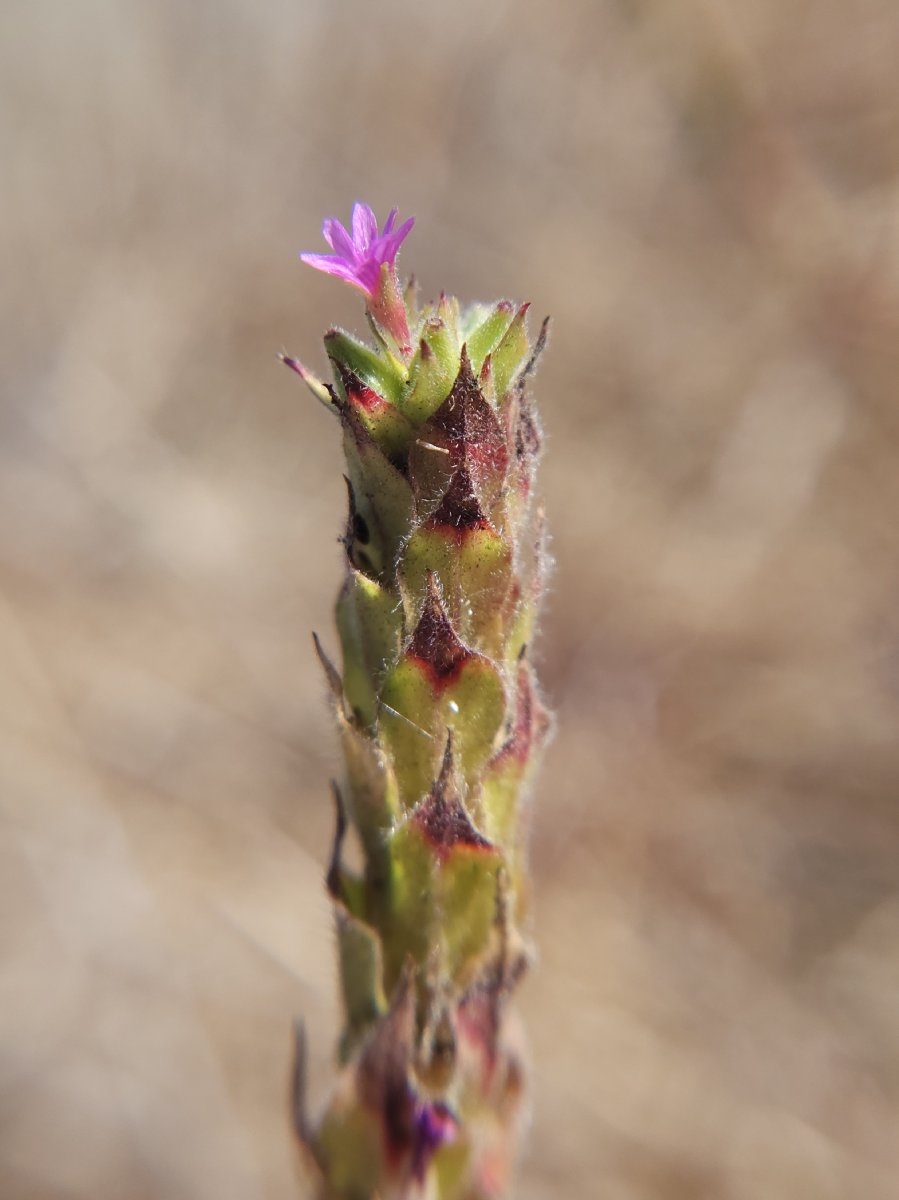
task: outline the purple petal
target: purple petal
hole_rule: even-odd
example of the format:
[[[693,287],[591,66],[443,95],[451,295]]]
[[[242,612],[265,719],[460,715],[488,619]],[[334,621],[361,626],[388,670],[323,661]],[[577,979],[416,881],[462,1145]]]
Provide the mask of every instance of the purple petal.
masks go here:
[[[361,254],[367,252],[372,242],[378,236],[377,220],[370,206],[358,201],[354,206],[352,217],[353,239],[357,252]]]
[[[356,202],[352,215],[352,236],[337,218],[326,218],[322,226],[323,236],[335,254],[327,255],[304,253],[300,255],[301,260],[314,268],[349,282],[373,299],[380,290],[382,268],[385,264],[392,269],[400,246],[414,225],[414,218],[407,219],[399,228],[395,228],[397,208],[391,210],[379,235],[376,217],[371,207],[363,202]]]
[[[325,218],[322,227],[322,231],[326,241],[337,254],[351,262],[356,261],[356,252],[354,244],[348,232],[339,220],[335,218]]]
[[[360,268],[346,261],[342,256],[336,256],[302,253],[300,258],[305,264],[323,272],[342,279],[367,292],[370,290],[360,278]]]
[[[368,258],[359,265],[356,271],[356,276],[359,286],[371,296],[375,295],[380,286],[381,273],[380,262],[372,258]]]
[[[397,255],[400,246],[411,231],[415,222],[414,217],[410,217],[396,230],[379,239],[377,243],[377,253],[379,261],[393,263]]]

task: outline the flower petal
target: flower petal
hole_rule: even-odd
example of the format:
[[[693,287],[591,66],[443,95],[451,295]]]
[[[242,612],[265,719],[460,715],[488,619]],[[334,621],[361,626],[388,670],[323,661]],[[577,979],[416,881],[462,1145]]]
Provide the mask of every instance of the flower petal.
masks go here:
[[[400,246],[411,231],[415,222],[415,217],[410,217],[396,230],[378,239],[376,246],[378,262],[388,262],[392,264],[396,257]]]
[[[375,295],[380,286],[381,272],[380,263],[370,257],[358,266],[356,276],[359,286],[371,296]]]
[[[366,292],[369,290],[360,278],[360,267],[346,261],[342,256],[323,255],[308,253],[301,253],[300,258],[305,264],[323,272],[342,279]]]
[[[340,221],[332,217],[326,218],[322,226],[323,236],[335,254],[329,255],[303,253],[299,256],[303,262],[326,273],[342,279],[363,291],[372,301],[380,291],[382,284],[382,269],[385,265],[393,271],[396,256],[400,246],[414,225],[414,218],[408,219],[396,229],[397,209],[391,209],[380,234],[376,217],[371,207],[363,202],[356,202],[352,215],[352,235]]]
[[[326,241],[336,254],[352,262],[356,260],[356,251],[352,238],[340,221],[335,218],[326,218],[323,222],[322,231]]]
[[[361,255],[368,251],[371,244],[378,236],[377,220],[371,207],[364,203],[358,202],[354,205],[352,217],[353,239],[357,252]]]

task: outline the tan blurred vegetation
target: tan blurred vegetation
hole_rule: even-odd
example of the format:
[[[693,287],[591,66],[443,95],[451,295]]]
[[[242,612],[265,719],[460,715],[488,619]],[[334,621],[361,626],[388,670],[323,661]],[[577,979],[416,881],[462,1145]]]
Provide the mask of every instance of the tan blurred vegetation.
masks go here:
[[[827,1200],[899,1196],[899,337],[899,13],[894,0],[507,0],[420,5],[355,1],[6,0],[0,54],[3,409],[0,413],[0,903],[0,1194],[5,1198],[272,1200],[305,1195],[286,1125],[290,1021],[302,1013],[312,1034],[314,1095],[324,1096],[337,1020],[329,919],[320,881],[332,822],[326,786],[336,755],[308,630],[329,634],[344,499],[335,427],[274,357],[282,345],[321,367],[320,332],[333,321],[363,327],[356,296],[297,264],[296,250],[320,248],[319,220],[360,198],[419,217],[403,259],[430,294],[528,297],[556,323],[538,387],[549,442],[543,475],[557,564],[540,655],[560,727],[543,775],[534,846],[540,964],[521,996],[533,1043],[536,1098],[520,1200]]]

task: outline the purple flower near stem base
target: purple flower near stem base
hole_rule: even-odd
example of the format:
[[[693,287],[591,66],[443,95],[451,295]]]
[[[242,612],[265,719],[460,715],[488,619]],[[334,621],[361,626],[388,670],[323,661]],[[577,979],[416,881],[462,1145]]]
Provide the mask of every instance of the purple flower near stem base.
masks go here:
[[[323,221],[322,233],[335,254],[331,255],[304,253],[300,255],[301,260],[314,268],[342,279],[361,290],[371,300],[375,300],[381,287],[382,267],[385,263],[391,271],[395,270],[395,263],[399,248],[414,226],[414,218],[410,217],[396,229],[397,208],[392,209],[380,233],[374,211],[366,204],[357,201],[352,212],[352,236],[338,219],[329,217]]]
[[[432,1157],[440,1147],[454,1140],[458,1131],[458,1123],[446,1105],[440,1102],[419,1102],[416,1110],[412,1165],[413,1176],[419,1183],[423,1183]]]

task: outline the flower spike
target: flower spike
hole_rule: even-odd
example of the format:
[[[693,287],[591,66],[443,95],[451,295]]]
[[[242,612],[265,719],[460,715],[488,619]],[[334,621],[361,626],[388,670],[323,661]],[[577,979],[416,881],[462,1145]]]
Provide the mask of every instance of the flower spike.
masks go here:
[[[348,229],[331,217],[322,226],[333,256],[303,255],[303,260],[363,290],[377,344],[369,345],[336,328],[324,335],[334,383],[320,383],[298,360],[284,358],[339,420],[346,459],[345,575],[335,609],[341,662],[332,664],[315,641],[327,677],[345,762],[337,796],[337,826],[325,882],[334,910],[344,1022],[339,1051],[340,1070],[322,1115],[313,1121],[297,1103],[295,1129],[321,1174],[319,1200],[504,1200],[526,1112],[526,1057],[511,1002],[512,991],[529,962],[527,848],[529,792],[549,724],[528,653],[546,572],[534,478],[541,438],[528,386],[545,331],[534,346],[527,332],[527,306],[504,300],[464,308],[449,295],[419,307],[411,287],[404,298],[396,282],[396,255],[413,222],[398,223],[395,208],[380,229],[371,208],[359,203]],[[353,827],[363,859],[356,871],[341,859],[342,838]]]

